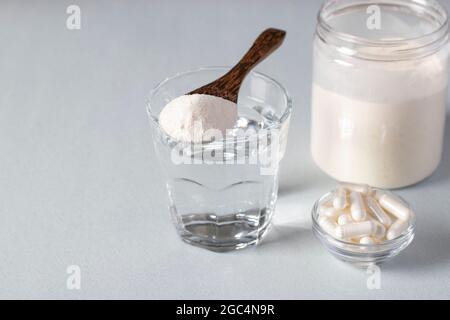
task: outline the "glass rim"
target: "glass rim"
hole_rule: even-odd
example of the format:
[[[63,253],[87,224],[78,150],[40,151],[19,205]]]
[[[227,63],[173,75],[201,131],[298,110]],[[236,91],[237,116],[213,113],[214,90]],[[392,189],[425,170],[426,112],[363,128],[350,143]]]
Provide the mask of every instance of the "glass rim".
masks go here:
[[[209,66],[207,67],[200,67],[177,73],[175,75],[168,77],[161,81],[151,89],[146,101],[146,110],[151,123],[156,126],[159,130],[161,132],[168,136],[161,127],[158,120],[158,115],[154,114],[151,101],[152,97],[163,87],[168,83],[181,77],[195,74],[204,71],[216,71],[223,70],[224,72],[228,71],[233,67],[229,66]],[[292,99],[287,90],[280,82],[265,74],[258,71],[252,71],[246,76],[255,75],[265,80],[274,84],[281,90],[286,102],[286,106],[284,111],[278,122],[267,127],[266,132],[280,127],[288,120],[292,112],[293,106]],[[219,146],[227,143],[227,138],[225,135],[223,139],[215,141],[198,143],[206,148],[211,149],[221,148]],[[258,132],[247,135],[241,139],[237,138],[230,142],[231,143],[247,141],[259,136]],[[195,143],[178,141],[178,143],[188,145],[194,144]]]
[[[429,55],[429,52],[425,53],[422,51],[432,51],[431,54],[437,51],[448,42],[450,27],[448,10],[439,1],[433,0],[415,1],[417,0],[397,0],[393,1],[381,0],[366,0],[366,5],[387,5],[392,6],[396,5],[409,8],[413,12],[418,12],[417,16],[424,19],[418,8],[429,8],[428,12],[432,15],[439,24],[433,31],[417,36],[405,37],[397,39],[372,40],[341,31],[331,26],[328,21],[332,19],[328,17],[334,13],[342,10],[365,5],[364,1],[352,3],[342,7],[332,8],[344,0],[327,0],[321,7],[317,15],[317,23],[316,34],[324,41],[323,37],[330,36],[345,43],[360,46],[385,48],[398,50],[393,52],[398,56],[395,60],[402,60],[402,58],[414,56]],[[380,53],[379,55],[373,54],[372,59],[365,57],[369,60],[383,60],[389,54],[385,53]]]

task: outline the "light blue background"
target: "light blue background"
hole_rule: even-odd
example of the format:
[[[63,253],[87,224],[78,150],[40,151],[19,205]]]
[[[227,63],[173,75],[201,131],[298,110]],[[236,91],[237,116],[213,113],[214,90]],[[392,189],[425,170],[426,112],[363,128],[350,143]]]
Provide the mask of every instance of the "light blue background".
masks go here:
[[[399,191],[415,208],[418,218],[417,239],[403,254],[382,268],[382,290],[370,291],[366,286],[368,274],[336,260],[325,251],[311,233],[310,210],[315,200],[333,186],[334,182],[315,167],[309,153],[311,65],[311,44],[320,1],[212,1],[208,0],[176,1],[80,1],[23,1],[1,0],[0,5],[0,219],[0,298],[128,298],[211,299],[392,298],[450,298],[450,127],[446,131],[445,153],[442,165],[433,177],[414,187]],[[286,85],[295,101],[287,155],[283,163],[280,196],[274,228],[260,247],[230,254],[216,254],[186,245],[179,240],[171,224],[166,207],[166,193],[153,150],[144,105],[148,90],[168,75],[201,66],[230,65],[238,60],[261,30],[272,25],[289,31],[284,47],[257,68]],[[65,27],[67,5],[75,3],[82,9],[82,30],[69,32]],[[79,292],[66,290],[66,267],[73,264],[80,265],[82,273],[82,288]]]

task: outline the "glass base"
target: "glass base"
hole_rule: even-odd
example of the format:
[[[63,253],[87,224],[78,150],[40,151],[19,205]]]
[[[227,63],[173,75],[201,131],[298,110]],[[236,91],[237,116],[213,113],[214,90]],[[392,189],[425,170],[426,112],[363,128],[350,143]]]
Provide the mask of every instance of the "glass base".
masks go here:
[[[183,241],[191,245],[212,251],[221,253],[239,250],[257,245],[268,232],[270,225],[269,223],[261,223],[267,215],[261,214],[258,219],[254,219],[255,215],[246,214],[237,214],[218,217],[207,214],[197,214],[182,217],[183,227],[179,232]]]

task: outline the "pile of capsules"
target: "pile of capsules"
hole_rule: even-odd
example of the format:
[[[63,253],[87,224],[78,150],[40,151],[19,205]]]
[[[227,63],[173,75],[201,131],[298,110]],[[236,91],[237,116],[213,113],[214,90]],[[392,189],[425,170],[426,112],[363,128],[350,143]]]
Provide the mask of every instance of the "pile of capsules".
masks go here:
[[[407,230],[413,221],[414,213],[401,199],[390,193],[379,190],[375,190],[366,185],[360,185],[345,183],[341,183],[332,194],[332,196],[320,204],[318,222],[325,232],[338,239],[357,244],[367,245],[378,244],[397,238]]]

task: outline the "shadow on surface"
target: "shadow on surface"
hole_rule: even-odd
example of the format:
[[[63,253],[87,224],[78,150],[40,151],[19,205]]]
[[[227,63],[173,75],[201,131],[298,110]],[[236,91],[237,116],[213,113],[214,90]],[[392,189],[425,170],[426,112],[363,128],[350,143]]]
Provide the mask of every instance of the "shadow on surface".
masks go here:
[[[258,247],[258,249],[263,249],[272,247],[289,248],[296,248],[297,245],[305,248],[308,247],[306,243],[311,239],[312,242],[313,235],[310,229],[298,226],[299,227],[291,226],[273,226],[269,233],[266,237],[261,243]]]
[[[309,190],[315,186],[320,184],[324,181],[329,181],[330,179],[327,175],[319,170],[314,163],[309,154],[303,157],[309,157],[302,160],[303,166],[291,166],[280,176],[280,180],[279,191],[278,193],[280,198],[287,197],[293,195],[298,194],[303,191]]]
[[[281,184],[280,185],[278,195],[279,193],[279,197],[283,197],[298,193],[298,192],[302,191],[303,188],[301,184],[300,183],[288,182],[287,183]]]
[[[393,271],[402,271],[406,270],[414,272],[415,271],[429,272],[431,268],[438,268],[443,264],[450,264],[450,251],[449,247],[450,243],[450,235],[444,230],[436,234],[431,232],[418,237],[414,241],[409,248],[408,248],[397,257],[396,257],[391,261],[382,266],[383,269]]]
[[[414,271],[427,270],[430,268],[435,268],[443,264],[450,264],[450,234],[446,225],[442,225],[439,221],[435,221],[422,216],[418,221],[418,225],[416,237],[412,244],[403,252],[397,257],[382,267],[387,270],[410,270]],[[450,178],[450,114],[447,112],[442,162],[434,174],[423,182],[418,184],[417,187],[428,187],[439,190],[439,186],[444,184],[448,185]],[[444,207],[441,207],[441,212],[434,212],[435,217],[446,216],[448,213]],[[426,216],[426,205],[421,210]],[[448,192],[446,189],[442,194]]]
[[[427,179],[422,183],[419,183],[419,185],[424,184],[432,184],[437,183],[435,184],[443,183],[449,181],[450,177],[450,113],[447,113],[446,118],[446,125],[444,139],[444,146],[442,159],[441,163],[438,168],[432,176]]]

